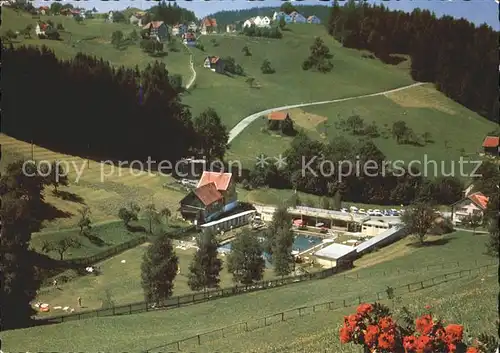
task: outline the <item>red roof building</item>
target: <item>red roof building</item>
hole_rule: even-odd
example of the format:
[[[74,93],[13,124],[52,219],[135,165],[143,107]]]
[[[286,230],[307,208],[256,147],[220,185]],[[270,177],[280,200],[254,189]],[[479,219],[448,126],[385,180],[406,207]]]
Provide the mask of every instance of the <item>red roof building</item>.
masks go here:
[[[497,136],[486,136],[484,140],[482,145],[484,153],[487,154],[497,156],[499,155],[499,137]]]
[[[463,199],[455,203],[451,206],[452,210],[452,220],[455,224],[455,222],[459,222],[470,216],[475,215],[483,215],[488,205],[489,198],[480,192],[476,192],[469,195]]]
[[[221,201],[223,198],[222,194],[218,191],[216,186],[215,183],[208,183],[194,190],[194,193],[198,198],[205,206],[209,206],[218,201]]]
[[[197,186],[198,188],[207,184],[212,183],[216,185],[217,190],[222,191],[227,191],[231,183],[232,179],[232,173],[226,173],[212,172],[204,171],[199,181]]]
[[[277,111],[279,112],[273,112],[268,115],[268,119],[270,120],[283,121],[289,118],[289,114],[285,112],[281,112]]]

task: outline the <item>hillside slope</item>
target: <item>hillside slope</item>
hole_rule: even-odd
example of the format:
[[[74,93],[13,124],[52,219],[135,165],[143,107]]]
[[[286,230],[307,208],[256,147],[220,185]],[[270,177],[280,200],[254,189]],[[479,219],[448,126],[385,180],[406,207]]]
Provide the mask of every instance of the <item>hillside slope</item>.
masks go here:
[[[164,58],[154,58],[142,52],[138,43],[130,45],[123,49],[117,49],[111,43],[111,36],[114,31],[122,31],[126,38],[134,29],[139,32],[141,28],[129,24],[105,22],[103,18],[95,19],[88,19],[79,24],[73,19],[65,16],[40,16],[40,20],[45,21],[51,20],[55,24],[61,23],[65,30],[60,32],[62,40],[58,41],[38,39],[35,34],[35,27],[38,19],[27,13],[21,12],[17,13],[8,8],[2,8],[2,27],[0,33],[4,34],[9,30],[20,31],[30,24],[34,27],[31,33],[31,39],[25,39],[20,35],[14,40],[16,45],[32,45],[39,46],[44,45],[53,50],[60,59],[70,59],[80,52],[100,58],[101,57],[115,66],[122,66],[143,68],[149,63],[159,60],[165,63],[169,71],[174,74],[180,74],[183,78],[184,84],[188,81],[192,74],[190,67],[189,53],[179,44],[179,52],[170,52]]]
[[[406,70],[396,67],[385,65],[377,60],[363,58],[360,51],[342,48],[340,44],[327,34],[324,26],[305,24],[288,25],[288,30],[283,32],[283,39],[260,38],[231,35],[213,35],[203,36],[199,39],[205,48],[205,53],[198,49],[193,49],[195,68],[197,72],[196,88],[184,100],[196,114],[208,106],[215,108],[228,128],[231,128],[247,115],[273,107],[304,102],[326,100],[372,93],[403,86],[413,83]],[[302,63],[310,54],[310,49],[315,37],[320,37],[330,49],[330,53],[334,55],[332,62],[334,66],[333,70],[326,74],[302,70]],[[205,56],[234,57],[236,63],[242,66],[247,77],[238,76],[232,77],[215,73],[203,67]],[[261,65],[266,58],[277,72],[273,74],[262,74]],[[252,88],[245,81],[248,76],[255,78],[256,84]],[[252,56],[245,56],[241,49],[247,45]]]

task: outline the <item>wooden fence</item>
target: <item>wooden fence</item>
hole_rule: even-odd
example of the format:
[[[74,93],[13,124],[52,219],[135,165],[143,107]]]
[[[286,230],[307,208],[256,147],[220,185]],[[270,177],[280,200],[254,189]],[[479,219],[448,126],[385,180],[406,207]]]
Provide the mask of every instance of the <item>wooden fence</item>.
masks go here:
[[[91,256],[79,258],[64,260],[67,264],[82,268],[86,266],[90,266],[126,251],[144,243],[148,240],[148,236],[144,236],[144,235],[109,248],[97,254]],[[181,235],[193,230],[197,227],[193,225],[194,226],[184,227],[168,233],[173,237]],[[44,281],[45,285],[50,285],[53,280],[61,278],[68,271],[64,271]],[[50,287],[39,289],[38,293],[45,293],[54,289]]]
[[[313,280],[322,279],[344,272],[353,268],[349,263],[343,267],[336,267],[323,270],[298,276],[293,276],[272,280],[263,281],[249,285],[237,285],[233,287],[216,289],[203,292],[196,292],[184,295],[169,298],[159,303],[152,303],[144,301],[121,305],[100,309],[78,312],[56,316],[38,318],[37,321],[41,323],[59,323],[96,317],[102,317],[133,314],[154,311],[160,309],[172,309],[227,297],[273,288],[285,286],[290,284]],[[412,272],[422,271],[424,269],[439,268],[443,269],[460,267],[460,261],[452,263],[445,263],[421,267],[417,269],[413,268]],[[409,270],[391,269],[393,270],[375,271],[372,275],[387,275],[393,273],[407,272]],[[343,275],[345,279],[358,280],[360,277],[358,272]]]
[[[263,317],[249,320],[196,335],[145,350],[144,353],[170,352],[183,350],[195,346],[199,346],[209,341],[247,332],[268,326],[294,318],[300,317],[317,312],[335,310],[354,306],[366,302],[373,302],[385,299],[389,299],[409,293],[421,290],[464,277],[476,277],[487,272],[491,268],[497,268],[498,264],[495,263],[448,273],[420,281],[408,283],[394,288],[390,298],[388,291],[381,291],[368,295],[364,295],[321,303],[310,306],[298,307]]]

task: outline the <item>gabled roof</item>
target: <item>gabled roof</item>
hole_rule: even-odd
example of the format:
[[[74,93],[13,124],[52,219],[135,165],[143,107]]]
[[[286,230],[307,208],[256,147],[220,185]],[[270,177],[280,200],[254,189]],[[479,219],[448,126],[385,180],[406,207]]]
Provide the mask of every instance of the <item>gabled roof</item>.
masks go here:
[[[479,207],[484,210],[486,208],[489,200],[490,199],[480,192],[475,192],[475,193],[468,195],[468,197],[467,198],[471,200],[473,202]]]
[[[288,113],[284,112],[273,112],[269,114],[268,117],[269,120],[277,120],[281,121],[286,119],[288,115]]]
[[[162,21],[153,21],[151,22],[150,22],[144,26],[143,25],[143,29],[158,28],[165,23]]]
[[[216,19],[206,17],[208,18],[203,19],[203,25],[205,25],[207,27],[216,27],[217,25]]]
[[[217,201],[221,200],[223,197],[221,193],[217,190],[215,182],[211,182],[204,185],[200,186],[192,192],[194,192],[194,193],[206,207],[212,204]]]
[[[42,10],[49,10],[49,7],[47,6],[40,6],[39,9]]]
[[[485,147],[498,147],[499,145],[499,137],[497,136],[487,136],[484,140],[482,146]]]
[[[232,173],[226,173],[214,172],[204,171],[198,183],[198,187],[211,183],[215,183],[217,190],[222,191],[226,191],[230,184],[232,177]]]

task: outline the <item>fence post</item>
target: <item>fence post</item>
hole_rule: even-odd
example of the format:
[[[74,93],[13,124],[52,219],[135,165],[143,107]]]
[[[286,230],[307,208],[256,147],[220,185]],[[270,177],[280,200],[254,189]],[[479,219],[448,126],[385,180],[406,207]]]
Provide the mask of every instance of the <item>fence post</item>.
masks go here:
[[[284,312],[282,312],[281,315],[281,321],[284,321]]]
[[[180,343],[181,342],[177,341],[177,350],[180,351]]]
[[[264,317],[264,326],[267,326],[267,317]]]
[[[423,281],[420,282],[421,286],[421,290],[422,289],[424,288]]]
[[[344,298],[343,302],[343,306],[346,307],[346,303]]]
[[[410,285],[409,283],[407,286],[408,287],[408,291],[411,292]]]
[[[248,331],[248,324],[249,323],[245,322],[245,331]]]
[[[199,333],[197,336],[198,341],[198,345],[201,345],[201,339]]]
[[[331,310],[331,302],[329,302],[328,305],[328,310]]]
[[[225,337],[224,332],[224,328],[221,328],[221,332],[223,339]]]
[[[313,312],[315,312],[315,309],[316,305],[313,305]]]
[[[180,296],[177,296],[177,307],[180,307]]]
[[[129,308],[129,314],[132,314],[132,306],[130,303]]]

